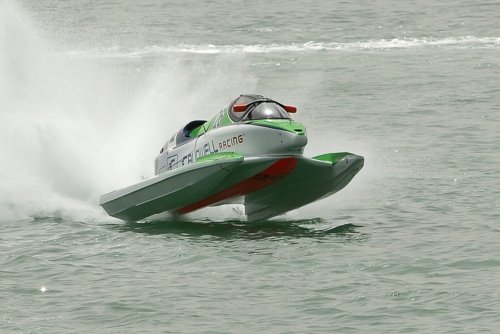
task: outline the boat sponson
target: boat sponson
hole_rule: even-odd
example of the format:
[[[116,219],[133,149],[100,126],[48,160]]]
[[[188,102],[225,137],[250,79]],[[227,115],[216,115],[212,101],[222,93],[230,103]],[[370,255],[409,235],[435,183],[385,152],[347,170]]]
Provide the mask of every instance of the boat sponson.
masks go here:
[[[244,197],[245,213],[250,221],[269,218],[286,212],[331,195],[345,187],[363,166],[364,158],[347,152],[326,154],[312,158],[306,158],[302,156],[272,156],[244,157],[238,154],[224,156],[213,159],[203,159],[198,163],[166,172],[147,180],[101,197],[101,205],[111,216],[129,221],[141,220],[155,214],[167,211],[179,214],[191,212],[207,206],[229,201],[231,198]]]
[[[278,158],[274,157],[246,158],[238,154],[219,159],[207,160],[163,173],[152,178],[120,190],[102,196],[100,204],[109,215],[127,221],[134,221],[146,218],[155,214],[167,211],[176,212],[180,209],[199,202],[235,185],[244,180],[249,178],[270,166]]]
[[[364,161],[363,157],[345,152],[340,153],[326,154],[311,159],[303,157],[298,160],[297,165],[292,173],[278,182],[260,190],[252,193],[245,196],[245,213],[249,221],[264,219],[279,215],[331,195],[337,192],[345,187],[359,171],[363,166]]]

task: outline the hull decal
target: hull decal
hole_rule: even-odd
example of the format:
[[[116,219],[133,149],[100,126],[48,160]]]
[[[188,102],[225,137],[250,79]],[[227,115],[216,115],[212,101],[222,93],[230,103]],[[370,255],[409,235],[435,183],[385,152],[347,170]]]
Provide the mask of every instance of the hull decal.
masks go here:
[[[213,204],[232,197],[237,196],[245,195],[263,188],[272,184],[278,181],[287,175],[290,174],[297,164],[297,158],[285,158],[277,161],[261,172],[248,179],[234,185],[226,189],[212,195],[202,200],[184,207],[178,210],[179,213],[184,214],[188,213]]]

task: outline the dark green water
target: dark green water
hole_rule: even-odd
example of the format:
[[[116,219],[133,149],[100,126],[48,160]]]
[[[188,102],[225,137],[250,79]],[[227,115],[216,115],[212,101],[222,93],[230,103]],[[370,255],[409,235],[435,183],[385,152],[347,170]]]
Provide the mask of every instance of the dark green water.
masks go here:
[[[0,3],[0,277],[0,333],[259,333],[497,333],[500,326],[500,207],[500,88],[500,47],[499,4],[484,1],[400,2],[237,2],[123,1],[4,1]],[[309,141],[305,154],[311,156],[327,152],[348,151],[365,156],[365,167],[349,186],[334,196],[272,220],[248,224],[243,221],[240,207],[212,208],[174,220],[125,223],[107,218],[97,205],[99,195],[135,182],[152,173],[153,159],[170,135],[191,119],[208,118],[243,91],[265,94],[299,107],[296,119],[307,126]]]

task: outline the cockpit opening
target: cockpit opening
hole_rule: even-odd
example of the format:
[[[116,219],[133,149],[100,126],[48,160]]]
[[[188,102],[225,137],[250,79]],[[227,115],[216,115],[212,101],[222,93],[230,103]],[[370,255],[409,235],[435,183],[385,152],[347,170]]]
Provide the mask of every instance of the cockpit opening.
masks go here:
[[[260,95],[246,94],[247,95],[242,95],[232,102],[229,108],[229,115],[232,120],[236,122],[249,120],[272,119],[290,119],[290,117],[283,105],[273,100]]]

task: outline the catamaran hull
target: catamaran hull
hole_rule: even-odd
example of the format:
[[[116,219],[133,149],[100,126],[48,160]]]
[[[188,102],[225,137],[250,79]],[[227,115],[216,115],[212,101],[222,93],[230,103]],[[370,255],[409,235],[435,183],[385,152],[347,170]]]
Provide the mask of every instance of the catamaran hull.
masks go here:
[[[284,213],[333,194],[345,187],[363,166],[363,157],[348,153],[330,153],[313,158],[291,155],[274,155],[245,157],[239,153],[228,152],[205,157],[194,164],[168,171],[134,185],[102,196],[99,203],[109,215],[127,221],[140,220],[159,213],[168,212],[175,214],[185,214],[207,206],[225,203],[240,203],[245,205],[245,213],[250,221],[269,218]]]

